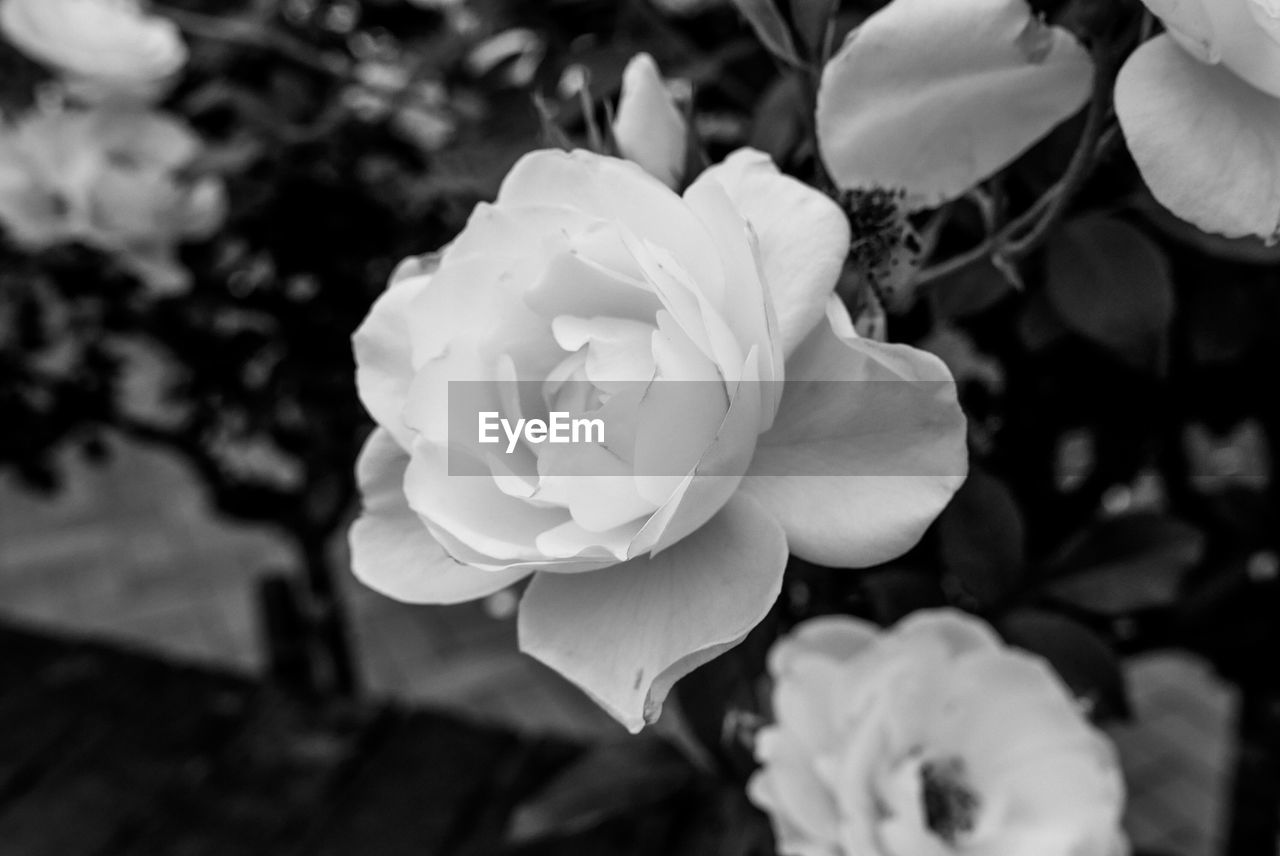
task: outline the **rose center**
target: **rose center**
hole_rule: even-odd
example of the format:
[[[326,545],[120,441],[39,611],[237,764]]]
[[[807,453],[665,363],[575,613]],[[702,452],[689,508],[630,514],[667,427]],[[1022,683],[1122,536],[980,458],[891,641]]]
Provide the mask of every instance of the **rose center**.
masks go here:
[[[922,805],[926,824],[929,829],[950,845],[955,845],[961,836],[972,831],[976,825],[980,803],[978,796],[973,792],[967,782],[964,762],[958,758],[924,762],[920,767]]]

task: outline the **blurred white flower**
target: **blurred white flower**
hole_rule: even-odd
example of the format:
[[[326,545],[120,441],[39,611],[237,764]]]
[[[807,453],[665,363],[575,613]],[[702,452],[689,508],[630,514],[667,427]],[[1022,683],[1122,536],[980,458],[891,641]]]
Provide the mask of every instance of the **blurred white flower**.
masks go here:
[[[145,13],[136,0],[0,0],[0,29],[13,44],[33,58],[63,73],[72,92],[91,102],[121,97],[146,99],[158,96],[187,63],[187,48],[176,26],[171,21]]]
[[[641,52],[631,59],[624,71],[620,98],[613,126],[613,133],[620,155],[640,165],[671,188],[678,188],[684,176],[688,147],[689,130],[685,119],[661,76],[659,69],[650,55]]]
[[[1127,61],[1116,82],[1116,110],[1128,144],[1141,173],[1156,199],[1173,213],[1205,230],[1234,237],[1255,235],[1270,239],[1280,238],[1280,8],[1274,0],[1143,0],[1148,9],[1162,20],[1167,32],[1141,45]]]
[[[825,617],[808,621],[776,645],[770,655],[776,723],[759,731],[755,753],[763,765],[748,785],[751,799],[770,815],[783,856],[1030,856],[1116,856],[1128,850],[1119,826],[1123,804],[1123,784],[1111,744],[1086,721],[1064,685],[1042,660],[1004,646],[984,622],[951,610],[919,612],[886,631],[850,617]]]
[[[174,118],[139,110],[98,109],[29,114],[13,126],[0,128],[0,222],[15,242],[29,249],[40,249],[63,242],[80,241],[114,255],[120,263],[159,291],[184,287],[190,277],[174,257],[174,246],[182,239],[206,237],[221,224],[225,211],[224,187],[218,178],[188,179],[180,175],[200,151],[200,139],[186,126]]]

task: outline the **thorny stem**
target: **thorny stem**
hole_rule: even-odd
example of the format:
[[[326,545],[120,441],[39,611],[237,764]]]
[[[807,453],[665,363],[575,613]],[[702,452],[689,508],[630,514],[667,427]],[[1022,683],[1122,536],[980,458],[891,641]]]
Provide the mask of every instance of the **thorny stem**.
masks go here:
[[[1111,91],[1119,64],[1110,57],[1101,56],[1096,61],[1093,92],[1081,137],[1063,176],[1024,212],[974,248],[921,271],[916,280],[918,288],[958,272],[989,256],[1010,262],[1024,257],[1042,244],[1094,169],[1102,154],[1116,138],[1107,128],[1111,110]]]

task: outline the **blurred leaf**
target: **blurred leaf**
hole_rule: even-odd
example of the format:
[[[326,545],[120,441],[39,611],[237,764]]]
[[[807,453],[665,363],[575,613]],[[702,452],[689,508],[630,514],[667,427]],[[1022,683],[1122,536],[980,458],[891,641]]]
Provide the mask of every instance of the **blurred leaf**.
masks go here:
[[[862,578],[861,583],[871,603],[875,618],[881,624],[888,625],[918,610],[946,606],[947,599],[936,577],[926,572],[899,567],[890,567],[868,572]]]
[[[1044,657],[1076,696],[1088,704],[1091,717],[1096,721],[1127,717],[1129,713],[1128,697],[1118,659],[1107,643],[1087,627],[1063,616],[1038,610],[1022,610],[1010,615],[1003,623],[1001,629],[1006,639],[1012,644]]]
[[[534,796],[516,809],[508,825],[507,837],[510,842],[519,844],[551,836],[566,836],[585,831],[609,820],[665,800],[692,786],[698,775],[688,760],[663,738],[644,736],[599,746],[571,765]]]
[[[798,35],[808,49],[808,55],[818,61],[824,61],[827,36],[831,29],[835,13],[839,5],[839,0],[790,0],[791,17]]]
[[[966,591],[985,605],[994,603],[1016,586],[1022,574],[1025,560],[1025,535],[1022,515],[1012,494],[1002,481],[981,470],[974,470],[939,519],[938,528],[943,563],[956,577]]]
[[[994,305],[1013,291],[1013,283],[987,259],[978,263],[972,264],[932,284],[928,289],[936,312],[946,318],[963,318],[978,314]]]
[[[734,4],[751,25],[760,40],[770,52],[779,58],[793,65],[800,66],[801,62],[790,30],[780,11],[773,0],[733,0]]]
[[[1187,321],[1187,336],[1190,355],[1199,364],[1224,364],[1236,361],[1269,338],[1274,325],[1274,312],[1268,304],[1268,289],[1258,289],[1254,283],[1240,281],[1240,277],[1214,277],[1208,281],[1196,282],[1184,292],[1183,314]]]
[[[795,75],[784,75],[774,82],[760,100],[753,115],[748,145],[769,154],[774,161],[781,164],[787,163],[805,136],[803,109],[804,102],[800,79]]]
[[[1022,345],[1032,353],[1043,352],[1064,339],[1068,331],[1042,292],[1037,291],[1030,294],[1023,306],[1016,323],[1017,332]]]
[[[1048,588],[1057,597],[1099,614],[1116,615],[1167,604],[1176,597],[1184,575],[1203,559],[1206,539],[1199,530],[1181,521],[1155,513],[1139,513],[1103,520],[1070,541],[1051,563],[1051,573],[1060,579]]]
[[[1159,370],[1165,363],[1169,328],[1174,312],[1174,295],[1169,264],[1162,250],[1136,227],[1109,216],[1090,215],[1066,224],[1049,244],[1046,295],[1056,313],[1066,325],[1077,333],[1107,348],[1132,367],[1146,371]]]

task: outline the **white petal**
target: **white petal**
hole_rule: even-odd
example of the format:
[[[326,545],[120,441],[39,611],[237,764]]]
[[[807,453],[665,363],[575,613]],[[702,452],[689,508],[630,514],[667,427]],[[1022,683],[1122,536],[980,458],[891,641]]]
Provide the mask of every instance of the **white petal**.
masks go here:
[[[962,483],[967,472],[966,421],[956,399],[956,389],[944,365],[933,356],[913,348],[839,336],[829,323],[817,328],[787,363],[788,379],[776,423],[762,438],[741,489],[761,502],[784,526],[792,552],[806,559],[833,567],[861,567],[887,561],[912,547]],[[841,306],[831,316],[848,318]]]
[[[1082,46],[1065,30],[1040,23],[1025,0],[895,0],[856,30],[824,71],[818,102],[818,135],[824,162],[841,188],[903,188],[912,207],[931,207],[956,197],[1003,167],[1085,104],[1091,89],[1092,65]]]
[[[765,153],[743,148],[704,172],[694,184],[713,180],[721,184],[756,236],[765,282],[775,309],[777,327],[784,355],[790,353],[824,316],[827,298],[832,294],[849,250],[850,230],[847,218],[833,200],[799,181],[781,173]]]
[[[366,585],[392,598],[413,603],[452,604],[480,598],[513,584],[529,574],[528,570],[486,571],[463,565],[453,560],[431,536],[418,516],[409,509],[402,486],[408,456],[386,430],[377,428],[367,441],[357,465],[357,475],[363,499],[363,512],[352,527],[349,534],[353,573]]]
[[[1280,233],[1280,101],[1247,84],[1223,67],[1200,64],[1167,36],[1160,36],[1140,46],[1123,67],[1116,86],[1116,110],[1131,153],[1154,196],[1173,213],[1206,231],[1232,236],[1256,235],[1269,239]]]
[[[655,719],[674,681],[738,643],[766,615],[779,593],[787,548],[780,528],[761,510],[748,501],[735,498],[701,529],[655,557],[637,559],[605,570],[573,575],[539,573],[525,593],[519,612],[520,647],[583,688],[633,733]]]
[[[413,375],[409,326],[406,316],[407,308],[429,283],[429,274],[418,276],[394,277],[388,288],[377,300],[353,336],[356,365],[356,382],[360,400],[376,422],[391,433],[401,447],[407,450],[411,446],[413,433],[405,423],[402,414]]]
[[[671,254],[695,283],[707,288],[722,288],[722,274],[715,254],[707,251],[709,237],[698,219],[672,190],[634,163],[580,150],[568,153],[556,150],[539,150],[526,155],[514,165],[502,184],[496,204],[501,207],[534,205],[539,206],[564,206],[594,217],[619,224],[636,238],[650,242]]]

